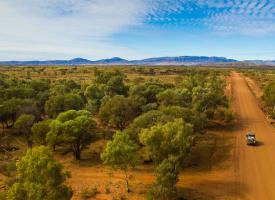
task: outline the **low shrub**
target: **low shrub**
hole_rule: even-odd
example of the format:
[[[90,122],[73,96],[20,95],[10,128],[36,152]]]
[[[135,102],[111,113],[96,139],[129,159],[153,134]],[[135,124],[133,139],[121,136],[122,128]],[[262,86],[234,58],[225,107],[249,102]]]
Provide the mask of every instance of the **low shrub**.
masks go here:
[[[99,192],[96,186],[90,188],[88,187],[86,187],[81,190],[80,195],[82,199],[87,199],[96,197],[96,196]]]

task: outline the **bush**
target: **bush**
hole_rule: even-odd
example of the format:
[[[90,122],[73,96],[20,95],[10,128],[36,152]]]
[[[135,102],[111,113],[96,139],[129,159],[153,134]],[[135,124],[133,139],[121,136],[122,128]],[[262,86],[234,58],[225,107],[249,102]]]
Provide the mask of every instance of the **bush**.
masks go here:
[[[94,198],[99,192],[96,186],[95,186],[91,188],[87,187],[83,188],[80,193],[81,198],[84,199]]]
[[[217,108],[214,112],[214,119],[217,120],[221,120],[226,122],[230,122],[233,118],[233,116],[232,111],[228,108],[221,107]]]
[[[16,170],[16,166],[15,162],[11,162],[9,163],[5,163],[0,165],[0,173],[1,173],[6,176],[9,177],[10,177],[14,174]]]

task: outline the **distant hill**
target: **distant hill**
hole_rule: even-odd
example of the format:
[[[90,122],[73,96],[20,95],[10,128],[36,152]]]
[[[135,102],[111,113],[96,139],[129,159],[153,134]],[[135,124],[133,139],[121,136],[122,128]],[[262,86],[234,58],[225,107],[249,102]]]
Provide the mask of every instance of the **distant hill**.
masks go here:
[[[150,58],[139,60],[128,60],[117,57],[111,58],[92,61],[87,59],[80,58],[76,58],[69,60],[57,60],[35,61],[0,61],[0,65],[7,65],[24,66],[29,65],[33,66],[48,65],[206,65],[217,64],[226,65],[235,64],[233,65],[239,64],[243,64],[266,65],[275,65],[275,61],[250,60],[244,61],[239,61],[234,59],[230,59],[223,57],[218,57],[196,56],[180,56],[178,57],[162,57]]]
[[[247,60],[243,62],[250,63],[258,65],[275,65],[275,60]]]
[[[119,65],[117,64],[126,65],[131,63],[131,62],[127,60],[117,57],[113,57],[115,58],[105,59],[104,59],[96,61],[92,61],[93,64],[96,64],[109,65],[107,64],[112,65]]]
[[[179,57],[166,57],[150,58],[142,60],[133,61],[131,62],[135,64],[150,65],[168,65],[166,64],[173,65],[196,65],[201,64],[220,63],[225,63],[238,62],[237,60],[224,58],[225,57],[216,57],[196,56],[181,56]]]

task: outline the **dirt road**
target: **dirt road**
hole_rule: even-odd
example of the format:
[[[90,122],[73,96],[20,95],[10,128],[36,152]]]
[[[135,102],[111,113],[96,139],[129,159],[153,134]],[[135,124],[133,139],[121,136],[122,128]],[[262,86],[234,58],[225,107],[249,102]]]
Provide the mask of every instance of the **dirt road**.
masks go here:
[[[267,121],[264,114],[259,107],[256,99],[251,92],[246,84],[245,79],[237,73],[234,73],[232,78],[233,94],[233,105],[238,116],[238,121],[239,125],[237,130],[235,158],[237,183],[238,199],[273,200],[275,200],[275,130]],[[245,140],[245,133],[250,130],[255,132],[258,142],[258,146],[247,146]]]

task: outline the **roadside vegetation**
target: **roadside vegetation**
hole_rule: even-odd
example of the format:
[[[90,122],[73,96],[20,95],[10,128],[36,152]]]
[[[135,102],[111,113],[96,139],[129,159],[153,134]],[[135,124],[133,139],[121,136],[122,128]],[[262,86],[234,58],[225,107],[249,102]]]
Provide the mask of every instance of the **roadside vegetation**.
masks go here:
[[[190,68],[146,67],[115,67],[109,68],[83,67],[24,67],[6,68],[2,67],[0,71],[0,123],[1,127],[0,138],[0,198],[18,200],[46,199],[71,199],[73,194],[85,199],[93,198],[100,192],[96,186],[88,186],[83,185],[79,195],[79,191],[74,191],[67,183],[71,176],[68,171],[71,165],[77,166],[86,161],[95,159],[99,164],[112,168],[113,172],[122,171],[124,175],[125,190],[123,194],[127,195],[136,189],[132,186],[130,172],[141,166],[150,166],[155,176],[154,183],[141,194],[143,198],[163,200],[168,199],[176,199],[181,196],[177,186],[179,175],[183,169],[194,164],[194,160],[200,158],[196,154],[199,145],[203,145],[206,129],[224,126],[233,120],[233,114],[230,108],[228,98],[225,94],[226,84],[226,76],[230,74],[230,70],[222,69]],[[266,88],[266,94],[264,98],[267,102],[274,102],[274,84]],[[207,158],[209,161],[217,146],[217,140],[213,136],[214,142]],[[96,157],[90,157],[89,150],[95,150],[97,143],[100,147]],[[110,188],[106,186],[105,191],[106,195],[112,195]],[[64,158],[69,156],[70,160],[69,165]]]
[[[242,72],[243,74],[249,77],[256,82],[257,86],[259,86],[260,90],[261,90],[258,95],[259,96],[262,103],[263,108],[270,117],[274,120],[275,120],[275,70],[252,69],[244,71],[243,69]]]

